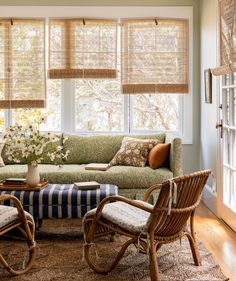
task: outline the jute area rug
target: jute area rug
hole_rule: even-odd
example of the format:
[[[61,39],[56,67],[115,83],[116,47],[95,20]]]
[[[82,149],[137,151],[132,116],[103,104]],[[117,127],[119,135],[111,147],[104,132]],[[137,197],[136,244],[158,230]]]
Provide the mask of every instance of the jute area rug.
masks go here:
[[[45,220],[42,228],[37,234],[37,253],[33,268],[26,274],[20,276],[12,277],[0,264],[0,280],[9,281],[47,281],[56,280],[101,281],[119,281],[123,280],[134,281],[150,281],[147,255],[137,254],[137,249],[133,246],[129,247],[119,264],[112,272],[107,275],[101,275],[94,273],[83,259],[82,246],[83,248],[83,236],[80,223],[76,220]],[[206,249],[201,242],[198,242],[203,265],[197,268],[193,262],[189,245],[187,239],[183,238],[181,242],[177,242],[163,246],[158,252],[159,269],[162,281],[224,281],[228,280],[222,273],[220,267],[215,263],[211,254]],[[94,249],[94,253],[98,252],[98,257],[99,261],[107,263],[111,260],[114,253],[124,241],[123,237],[117,236],[114,242],[110,242],[109,239],[101,238],[99,240],[98,246]],[[10,238],[0,240],[0,250],[15,248],[18,242],[14,241]]]

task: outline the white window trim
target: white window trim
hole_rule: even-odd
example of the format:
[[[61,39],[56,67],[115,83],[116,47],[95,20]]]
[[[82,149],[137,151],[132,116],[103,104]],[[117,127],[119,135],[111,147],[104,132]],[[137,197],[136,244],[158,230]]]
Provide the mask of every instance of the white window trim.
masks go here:
[[[52,17],[90,17],[123,18],[154,17],[185,18],[189,19],[189,94],[182,98],[180,98],[182,111],[180,107],[180,119],[182,123],[180,126],[181,131],[177,133],[181,136],[184,144],[193,144],[193,8],[190,6],[164,7],[166,6],[157,7],[159,6],[144,6],[140,7],[136,6],[124,6],[126,7],[118,6],[2,6],[0,10],[0,18],[25,17],[45,18]],[[62,123],[61,130],[68,133],[75,133],[74,118],[71,117],[74,113],[74,102],[72,99],[73,92],[71,89],[73,83],[65,81],[62,93],[62,99],[66,91],[67,99],[63,99],[62,107]],[[6,113],[7,118],[6,119],[7,125],[11,118],[10,114]],[[145,131],[145,133],[158,133],[151,131]],[[128,98],[125,98],[125,105],[128,101]],[[128,113],[126,109],[125,114],[126,119]],[[127,132],[127,124],[125,129]],[[71,114],[64,114],[68,112]]]

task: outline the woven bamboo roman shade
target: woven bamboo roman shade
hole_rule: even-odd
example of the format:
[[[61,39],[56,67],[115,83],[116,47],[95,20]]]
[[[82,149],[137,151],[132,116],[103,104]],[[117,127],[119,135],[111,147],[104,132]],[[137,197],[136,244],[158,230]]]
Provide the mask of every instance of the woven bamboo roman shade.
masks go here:
[[[220,20],[220,66],[216,68],[211,70],[212,74],[217,75],[222,75],[229,74],[236,71],[236,0],[219,0]]]
[[[128,19],[122,21],[122,88],[124,94],[161,93],[188,93],[188,68],[189,60],[188,33],[188,20],[182,19]]]
[[[51,19],[49,23],[50,27],[50,35],[49,72],[49,78],[59,79],[62,78],[115,78],[117,74],[116,66],[117,64],[117,20],[95,19]]]
[[[45,79],[45,27],[44,20],[39,19],[33,20],[35,19],[0,19],[0,108],[15,108],[44,107],[46,98]]]

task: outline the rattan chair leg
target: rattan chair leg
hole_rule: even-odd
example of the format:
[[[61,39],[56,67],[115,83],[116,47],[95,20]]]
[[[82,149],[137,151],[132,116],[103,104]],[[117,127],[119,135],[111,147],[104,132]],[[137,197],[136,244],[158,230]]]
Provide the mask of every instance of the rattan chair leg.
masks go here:
[[[0,261],[3,265],[5,269],[13,275],[20,275],[25,273],[32,267],[35,257],[35,248],[32,249],[28,251],[30,251],[29,253],[30,257],[29,255],[29,260],[27,264],[24,269],[20,270],[14,270],[6,261],[2,256],[1,254],[0,257]]]
[[[2,263],[5,269],[14,275],[20,275],[27,272],[32,266],[35,258],[36,248],[35,250],[36,245],[34,241],[34,237],[35,229],[33,224],[31,224],[31,226],[25,231],[22,229],[18,228],[19,230],[23,230],[21,232],[26,240],[27,245],[28,243],[29,259],[26,265],[21,269],[15,269],[11,266],[9,264],[1,254],[0,257],[0,263]]]
[[[136,239],[137,238],[132,238],[124,243],[114,260],[107,268],[102,268],[98,266],[93,262],[92,255],[90,252],[91,246],[94,244],[92,243],[86,243],[84,246],[84,255],[87,262],[90,267],[91,268],[96,272],[101,274],[105,274],[108,273],[114,269],[119,262],[120,260],[123,256],[126,250],[131,244],[135,243]]]
[[[149,261],[150,273],[151,281],[160,281],[159,271],[158,269],[158,265],[156,249],[154,238],[153,234],[151,237],[150,235],[150,240],[149,257]]]
[[[191,214],[190,219],[190,226],[191,234],[194,240],[195,242],[196,240],[195,232],[194,225],[194,216],[195,212],[194,210]]]
[[[196,243],[194,239],[190,233],[186,233],[186,235],[189,241],[190,245],[193,258],[194,262],[196,266],[200,266],[202,265],[201,263],[201,259],[199,251]]]

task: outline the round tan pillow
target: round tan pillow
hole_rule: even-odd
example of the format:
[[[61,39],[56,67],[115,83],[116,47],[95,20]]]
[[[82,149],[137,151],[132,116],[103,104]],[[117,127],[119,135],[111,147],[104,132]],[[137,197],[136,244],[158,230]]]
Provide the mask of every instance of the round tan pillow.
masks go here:
[[[167,161],[169,156],[170,146],[170,144],[156,144],[150,151],[148,157],[148,161],[149,165],[152,169],[156,169],[163,166]]]

